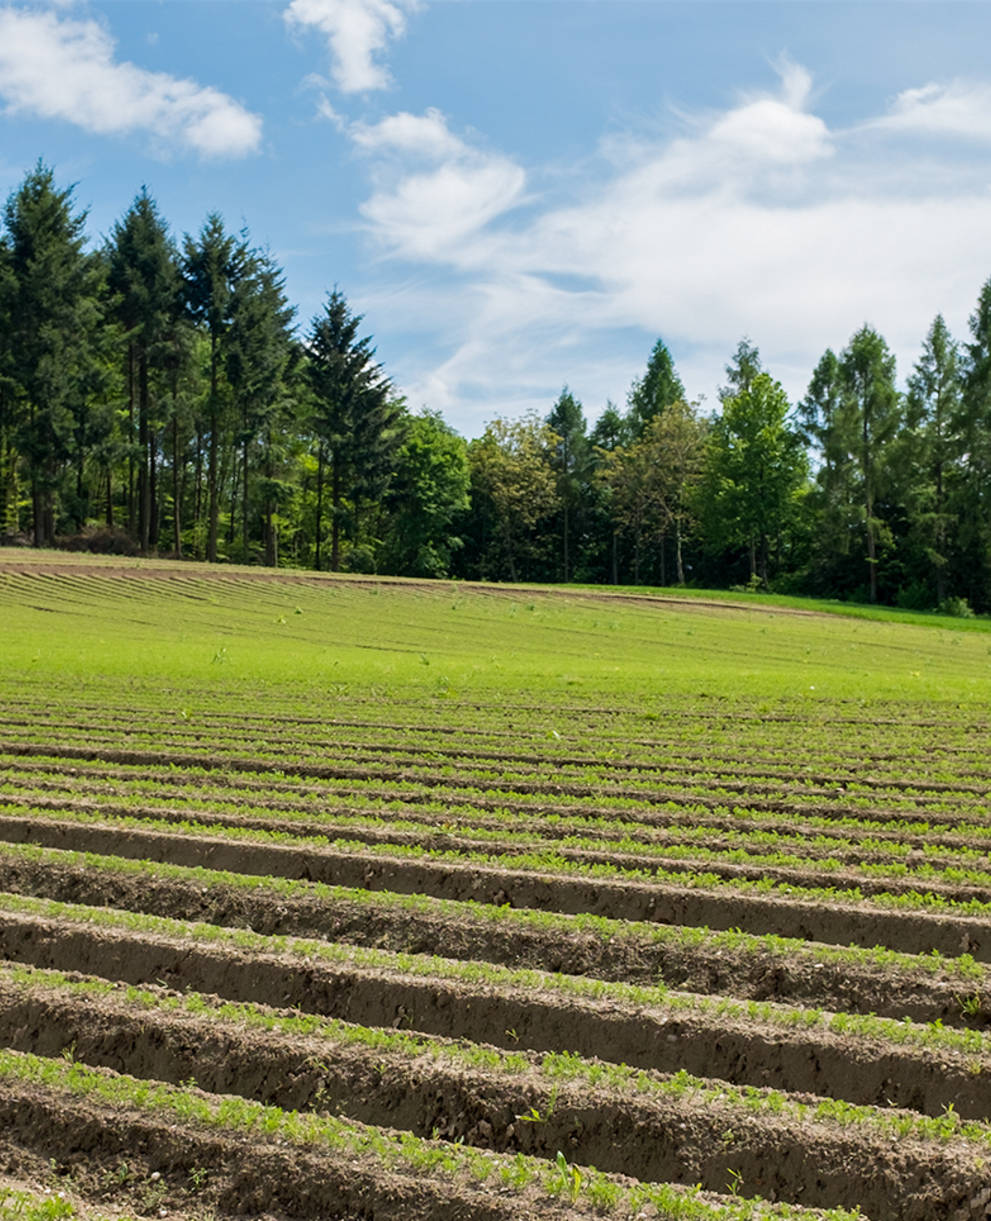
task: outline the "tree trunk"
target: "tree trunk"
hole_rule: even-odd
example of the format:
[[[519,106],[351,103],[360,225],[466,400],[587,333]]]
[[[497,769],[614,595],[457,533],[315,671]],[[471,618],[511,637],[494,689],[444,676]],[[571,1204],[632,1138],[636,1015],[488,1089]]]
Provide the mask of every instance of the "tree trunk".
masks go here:
[[[147,354],[142,350],[139,356],[138,369],[139,387],[138,446],[140,457],[140,464],[138,470],[138,512],[139,542],[141,553],[146,554],[149,546],[151,503],[148,464],[149,438],[149,375]]]
[[[249,491],[249,445],[246,437],[243,444],[242,462],[242,558],[244,563],[249,563],[249,539],[248,535],[249,527],[248,495]]]
[[[568,583],[569,579],[569,513],[567,503],[563,505],[563,579],[564,583]]]
[[[331,459],[332,520],[332,540],[331,571],[339,571],[340,565],[340,510],[342,497],[340,463],[338,447],[334,447]]]
[[[216,336],[211,333],[210,381],[210,435],[207,478],[208,486],[208,520],[207,561],[213,563],[217,562],[217,541],[219,522],[218,452],[219,406],[217,399],[218,389],[218,353]]]
[[[148,453],[149,475],[149,543],[151,547],[157,549],[160,530],[160,511],[158,485],[157,439],[154,429],[149,429],[149,449]]]
[[[323,501],[324,469],[324,451],[322,442],[318,447],[317,493],[315,541],[315,557],[314,566],[317,571],[321,571],[321,548]]]
[[[683,545],[681,523],[680,518],[676,518],[675,525],[676,576],[677,582],[679,586],[683,586],[685,582],[683,559]]]
[[[182,553],[181,534],[181,491],[179,461],[178,423],[175,407],[175,389],[173,386],[172,450],[173,529],[173,541],[175,555],[181,558]]]
[[[127,371],[128,393],[128,429],[127,433],[128,451],[127,521],[127,528],[133,534],[135,528],[136,508],[135,502],[134,451],[135,382],[134,369],[134,347],[132,342],[128,344],[128,364]]]
[[[106,475],[106,522],[108,529],[112,530],[114,526],[113,492],[112,479],[112,467],[108,464]]]

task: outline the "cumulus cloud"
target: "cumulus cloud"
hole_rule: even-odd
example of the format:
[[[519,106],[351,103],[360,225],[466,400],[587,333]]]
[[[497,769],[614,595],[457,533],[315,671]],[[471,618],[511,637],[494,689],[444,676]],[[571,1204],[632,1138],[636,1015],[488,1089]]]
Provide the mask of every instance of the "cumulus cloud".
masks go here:
[[[4,7],[0,9],[0,96],[8,112],[64,120],[93,133],[115,135],[146,131],[165,145],[181,144],[207,157],[243,156],[258,149],[261,137],[261,119],[215,88],[115,60],[114,41],[97,21],[66,18],[55,13]]]
[[[362,92],[386,88],[391,79],[387,69],[378,60],[390,41],[400,37],[405,31],[406,15],[418,7],[417,0],[292,0],[283,15],[289,26],[316,30],[326,38],[330,52],[334,82],[341,91],[347,93]]]

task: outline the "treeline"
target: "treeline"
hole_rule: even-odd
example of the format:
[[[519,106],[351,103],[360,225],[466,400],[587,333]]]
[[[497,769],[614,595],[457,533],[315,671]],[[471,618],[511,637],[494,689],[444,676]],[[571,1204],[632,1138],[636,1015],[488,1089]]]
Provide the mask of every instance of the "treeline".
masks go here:
[[[433,412],[411,413],[376,359],[371,340],[339,289],[301,330],[273,257],[211,214],[197,234],[175,241],[149,194],[141,192],[98,250],[87,246],[84,215],[40,162],[6,201],[0,229],[0,534],[6,541],[324,569],[489,579],[664,584],[742,585],[956,611],[991,610],[991,280],[983,287],[965,345],[956,344],[940,316],[934,321],[903,394],[896,388],[894,359],[881,335],[864,325],[839,354],[826,350],[800,403],[793,407],[749,340],[742,340],[727,368],[718,410],[707,415],[689,401],[666,346],[658,339],[622,410],[610,402],[590,429],[579,401],[566,388],[544,418],[496,419],[469,444]]]

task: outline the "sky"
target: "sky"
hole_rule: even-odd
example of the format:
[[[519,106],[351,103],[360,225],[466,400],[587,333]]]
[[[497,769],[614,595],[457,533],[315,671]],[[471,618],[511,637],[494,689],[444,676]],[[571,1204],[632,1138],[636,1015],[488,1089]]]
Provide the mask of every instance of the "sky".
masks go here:
[[[937,311],[962,341],[991,259],[991,4],[889,0],[686,0],[0,0],[0,200],[42,159],[88,212],[91,241],[101,243],[144,185],[177,237],[198,231],[210,211],[269,251],[282,266],[303,334],[334,286],[343,290],[409,407],[434,409],[469,438],[495,416],[546,415],[566,384],[593,423],[610,399],[622,407],[657,338],[668,344],[689,397],[713,409],[727,362],[744,335],[759,347],[763,363],[797,401],[826,346],[839,351],[865,321],[882,331],[907,377]]]

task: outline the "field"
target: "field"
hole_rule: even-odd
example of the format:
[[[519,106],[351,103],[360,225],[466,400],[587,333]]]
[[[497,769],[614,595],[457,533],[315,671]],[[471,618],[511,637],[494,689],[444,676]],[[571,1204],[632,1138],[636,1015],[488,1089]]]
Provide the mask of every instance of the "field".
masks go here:
[[[419,583],[0,551],[0,1218],[351,1218],[498,1221],[505,1218],[869,1218],[873,1221],[985,1221],[991,1214],[991,623],[874,613],[855,618],[781,600]]]

